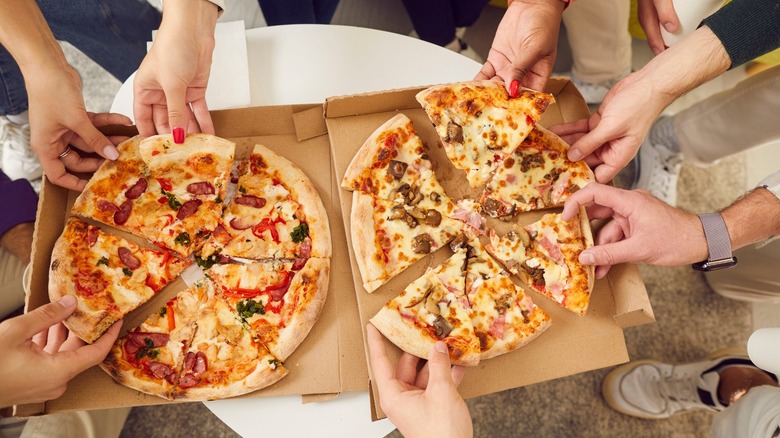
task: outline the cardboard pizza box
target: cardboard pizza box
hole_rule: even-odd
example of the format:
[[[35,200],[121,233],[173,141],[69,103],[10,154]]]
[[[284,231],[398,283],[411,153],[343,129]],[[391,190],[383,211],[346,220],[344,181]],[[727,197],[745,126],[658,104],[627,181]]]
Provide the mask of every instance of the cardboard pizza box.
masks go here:
[[[328,214],[333,248],[328,295],[319,319],[301,346],[284,362],[289,374],[276,384],[242,397],[267,397],[298,394],[304,395],[306,401],[323,400],[341,392],[367,389],[367,372],[362,353],[362,343],[355,295],[338,197],[338,182],[334,175],[329,141],[322,113],[322,104],[249,108],[212,112],[217,134],[236,142],[236,158],[247,157],[254,144],[262,144],[291,160],[307,174],[319,193]],[[64,395],[47,403],[15,406],[15,416],[29,416],[75,410],[85,410],[172,403],[164,399],[142,393],[115,383],[109,375],[96,366],[86,371],[71,381]],[[78,193],[44,182],[41,192],[35,229],[31,276],[26,306],[26,312],[48,303],[48,271],[52,249],[61,232]],[[150,301],[129,314],[124,321],[122,334],[139,325],[149,315],[186,286],[179,278],[164,289]],[[137,242],[141,240],[129,234],[114,230],[112,232]],[[110,133],[134,135],[134,131],[118,128]]]
[[[511,353],[480,362],[478,366],[468,371],[458,390],[466,399],[614,365],[629,361],[623,333],[624,327],[653,322],[654,318],[644,285],[635,265],[621,265],[613,268],[605,279],[596,282],[587,314],[583,318],[564,309],[538,293],[530,292],[534,302],[550,314],[553,322],[550,328],[529,344]],[[325,116],[338,180],[342,178],[353,156],[375,129],[400,111],[408,116],[425,144],[436,174],[446,193],[455,200],[467,196],[472,199],[479,199],[481,189],[470,189],[463,171],[457,170],[450,164],[429,119],[414,97],[423,87],[377,93],[329,98],[325,106]],[[341,206],[349,247],[362,331],[368,322],[388,300],[392,299],[430,267],[435,267],[453,253],[447,248],[443,248],[417,262],[371,294],[365,292],[352,248],[350,231],[351,192],[341,189]],[[543,127],[580,119],[589,115],[587,105],[572,83],[564,78],[552,78],[546,90],[556,96],[556,103],[548,108],[540,122]],[[521,226],[538,220],[545,212],[520,213],[516,220]],[[375,419],[385,418],[379,407],[377,389],[372,385],[372,413]],[[500,233],[506,231],[511,224],[488,220],[488,226]],[[390,358],[396,361],[402,351],[385,339]]]

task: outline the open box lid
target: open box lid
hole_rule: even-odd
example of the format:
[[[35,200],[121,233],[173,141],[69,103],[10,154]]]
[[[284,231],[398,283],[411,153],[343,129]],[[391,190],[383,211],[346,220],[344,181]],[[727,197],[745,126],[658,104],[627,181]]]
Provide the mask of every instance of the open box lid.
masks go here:
[[[516,351],[482,362],[467,374],[458,391],[466,398],[487,394],[626,362],[628,358],[623,332],[624,327],[653,322],[654,318],[645,287],[635,265],[621,265],[613,268],[607,277],[596,282],[586,316],[580,317],[563,309],[552,301],[534,292],[530,293],[535,303],[551,315],[553,325],[537,339]],[[402,112],[411,119],[418,134],[425,143],[439,181],[449,196],[456,200],[464,196],[477,200],[480,192],[468,188],[464,173],[452,167],[427,116],[414,97],[423,87],[340,97],[328,98],[325,107],[325,117],[332,148],[337,180],[341,180],[353,156],[372,132],[395,114]],[[441,249],[417,262],[371,294],[365,292],[352,249],[351,235],[348,231],[347,236],[362,328],[365,336],[365,325],[387,301],[395,297],[412,281],[420,276],[429,267],[435,266],[449,256],[449,249]],[[546,127],[590,116],[587,106],[572,83],[567,78],[551,78],[546,91],[556,96],[556,102],[546,110],[540,124]],[[350,229],[351,193],[341,188],[341,208],[346,231]],[[385,418],[378,404],[376,388],[372,385],[372,411],[376,418]],[[400,350],[385,339],[389,356],[394,360],[401,356]],[[542,213],[533,212],[520,215],[525,224],[538,219]]]
[[[305,402],[330,398],[341,392],[367,389],[367,372],[362,350],[359,321],[340,207],[338,203],[338,183],[333,174],[332,156],[320,104],[267,107],[256,107],[212,112],[217,134],[236,142],[236,159],[247,156],[255,144],[262,144],[291,160],[307,174],[318,191],[328,214],[333,245],[328,296],[318,321],[302,344],[284,363],[290,373],[277,384],[241,397],[268,397],[280,395],[303,394]],[[14,415],[27,416],[75,410],[84,410],[171,403],[167,400],[142,393],[115,383],[111,377],[96,366],[79,375],[70,382],[64,396],[43,404],[16,405]],[[27,297],[26,312],[48,303],[48,277],[51,252],[78,194],[45,181],[42,188],[35,228],[30,289]],[[136,326],[185,286],[183,280],[177,279],[146,304],[127,315],[122,334]],[[112,127],[110,134],[131,135],[137,133],[126,127]],[[116,232],[130,239],[139,239],[126,233]]]

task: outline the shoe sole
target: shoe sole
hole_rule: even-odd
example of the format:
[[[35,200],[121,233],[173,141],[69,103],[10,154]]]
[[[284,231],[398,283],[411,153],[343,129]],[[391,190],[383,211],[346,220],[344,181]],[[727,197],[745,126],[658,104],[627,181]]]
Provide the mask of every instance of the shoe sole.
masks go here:
[[[675,414],[663,417],[637,414],[636,412],[629,412],[621,408],[618,404],[617,400],[613,397],[611,392],[606,389],[617,381],[619,376],[627,374],[629,370],[645,364],[658,364],[663,362],[647,359],[645,360],[633,361],[619,366],[610,372],[604,379],[602,383],[602,396],[610,408],[625,415],[650,420],[658,420],[668,418]],[[723,357],[734,356],[741,356],[748,357],[746,349],[738,347],[731,347],[718,350],[705,357],[705,360],[711,360]]]

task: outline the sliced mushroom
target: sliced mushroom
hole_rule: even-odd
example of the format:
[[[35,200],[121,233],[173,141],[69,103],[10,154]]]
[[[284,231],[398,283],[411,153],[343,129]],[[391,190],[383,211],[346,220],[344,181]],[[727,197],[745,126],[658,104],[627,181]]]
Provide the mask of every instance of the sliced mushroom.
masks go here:
[[[411,246],[414,253],[421,254],[427,254],[431,252],[432,246],[432,240],[429,235],[424,233],[417,236],[413,238]]]
[[[450,142],[459,143],[463,143],[463,130],[461,126],[454,122],[450,121],[447,126],[447,136],[446,141]]]
[[[414,217],[409,214],[405,214],[404,219],[406,223],[410,228],[414,228],[418,226],[418,221]]]
[[[391,160],[388,165],[388,173],[389,173],[398,180],[402,178],[408,166],[408,164],[395,160]]]
[[[440,193],[434,191],[429,195],[431,200],[436,203],[439,203],[441,200],[441,194],[438,194]]]
[[[504,263],[507,268],[511,271],[517,272],[520,264],[517,260],[513,259],[510,259],[505,262]]]
[[[418,205],[417,204],[421,201],[422,201],[424,197],[422,193],[416,188],[413,189],[414,196],[412,196],[408,204],[412,206]]]
[[[397,193],[401,194],[406,200],[407,196],[407,195],[411,189],[410,185],[408,183],[404,183],[399,186],[399,187],[395,189],[396,193]]]
[[[415,218],[415,219],[422,220],[426,218],[426,212],[416,206],[409,211],[409,214]]]
[[[525,247],[529,247],[531,242],[531,240],[530,236],[526,230],[520,227],[515,226],[513,231],[516,232]]]
[[[499,220],[506,222],[508,222],[512,220],[512,218],[516,211],[516,207],[513,203],[508,209],[505,209],[505,211],[499,218]]]
[[[511,294],[504,294],[496,299],[494,308],[500,314],[504,314],[511,306],[512,297]]]
[[[443,338],[448,336],[452,330],[452,327],[444,317],[439,314],[433,324],[435,331],[435,335],[439,338]]]
[[[493,218],[498,217],[502,209],[502,205],[499,201],[492,198],[487,198],[482,205],[482,209],[484,213]]]
[[[449,245],[452,251],[454,252],[463,247],[466,246],[468,241],[465,235],[466,234],[460,234],[451,241]]]
[[[529,267],[526,260],[522,265],[523,270],[529,275],[529,277],[533,279],[533,284],[543,285],[545,284],[544,273],[544,269],[537,267],[535,268]]]
[[[425,213],[424,223],[435,227],[439,226],[441,222],[442,218],[441,213],[435,210],[429,209]]]
[[[399,205],[397,206],[392,207],[391,212],[389,218],[391,220],[395,220],[402,219],[405,217],[406,213],[405,209],[403,208],[404,207]]]
[[[433,289],[431,284],[429,282],[427,285],[428,289],[417,299],[412,301],[409,305],[405,306],[406,308],[410,308],[415,306],[420,303],[427,298],[431,293]]]
[[[440,315],[440,310],[438,304],[438,300],[436,300],[431,297],[429,297],[426,301],[425,306],[427,311],[435,315]]]

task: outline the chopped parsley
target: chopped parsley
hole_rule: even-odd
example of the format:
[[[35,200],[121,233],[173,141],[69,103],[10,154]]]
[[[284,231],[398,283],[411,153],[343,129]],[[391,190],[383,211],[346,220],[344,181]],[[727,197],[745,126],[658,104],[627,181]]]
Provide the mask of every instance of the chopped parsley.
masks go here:
[[[159,350],[154,349],[154,345],[152,340],[146,337],[144,340],[145,347],[139,349],[136,355],[136,359],[140,360],[141,358],[145,357],[149,357],[155,360],[159,355]]]
[[[268,362],[271,368],[275,370],[280,364],[284,364],[282,363],[276,359],[269,359]]]
[[[182,204],[175,196],[174,194],[166,192],[165,190],[161,189],[162,194],[167,197],[168,201],[167,202],[170,208],[175,211],[178,211]]]
[[[101,257],[96,264],[96,266],[104,265],[108,265],[108,258],[106,257]]]
[[[174,241],[176,244],[184,246],[188,246],[191,242],[190,235],[186,232],[182,232],[176,237]]]
[[[245,187],[241,186],[239,186],[238,189],[239,192],[243,194],[246,194],[247,191]]]
[[[264,307],[261,301],[255,301],[251,299],[248,299],[240,301],[236,304],[236,309],[240,317],[244,322],[251,317],[256,314],[264,315],[265,313]]]
[[[217,195],[215,199],[215,203],[217,204],[221,204],[223,201],[221,197]]]
[[[126,267],[122,269],[122,271],[126,276],[131,277],[133,275],[133,271]]]
[[[205,258],[202,258],[196,255],[194,259],[197,265],[204,269],[207,269],[211,267],[219,261],[219,254],[213,254]]]
[[[159,315],[162,317],[166,315],[167,311],[167,306],[163,306],[160,308]]]
[[[307,222],[301,222],[290,234],[293,242],[298,243],[302,242],[305,238],[309,236],[309,228]]]

